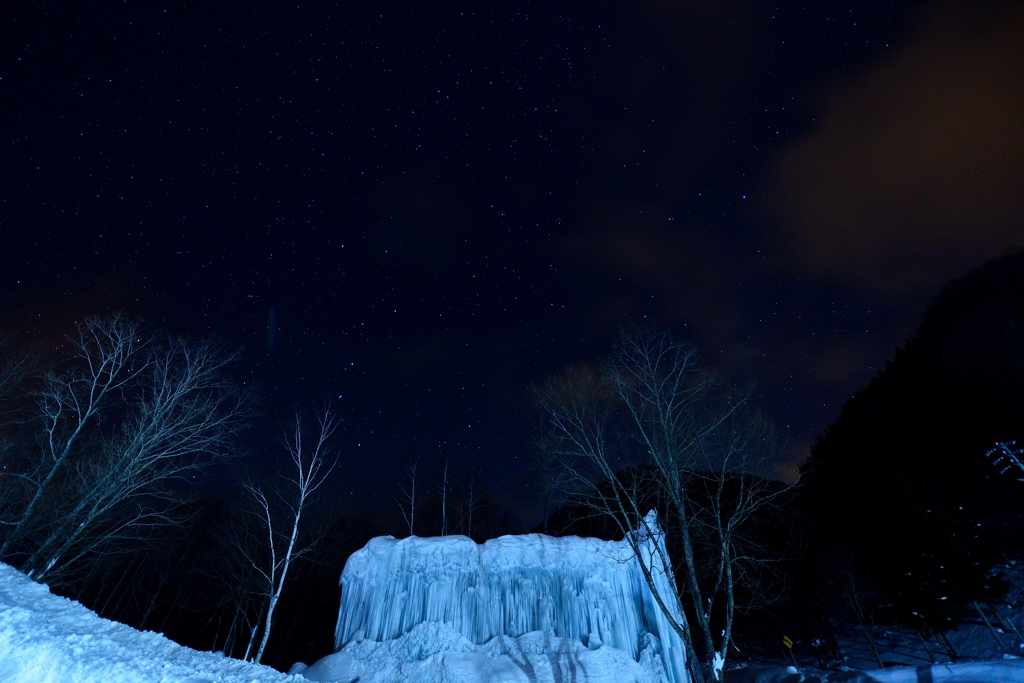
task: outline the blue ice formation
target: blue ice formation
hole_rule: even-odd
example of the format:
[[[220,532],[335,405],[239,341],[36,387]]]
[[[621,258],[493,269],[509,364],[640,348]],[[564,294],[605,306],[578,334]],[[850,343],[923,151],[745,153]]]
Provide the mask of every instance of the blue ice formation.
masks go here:
[[[605,646],[623,651],[638,662],[654,635],[665,677],[669,683],[688,683],[684,645],[652,594],[638,561],[638,553],[651,570],[653,582],[676,623],[682,623],[672,590],[672,578],[661,566],[657,551],[665,552],[664,539],[653,511],[633,537],[639,553],[628,542],[534,534],[496,538],[479,545],[465,536],[396,539],[390,536],[375,538],[349,558],[341,577],[342,597],[335,637],[337,650],[366,641],[385,642],[403,638],[422,624],[442,624],[479,647],[499,636],[517,638],[535,632],[578,641],[592,651]]]

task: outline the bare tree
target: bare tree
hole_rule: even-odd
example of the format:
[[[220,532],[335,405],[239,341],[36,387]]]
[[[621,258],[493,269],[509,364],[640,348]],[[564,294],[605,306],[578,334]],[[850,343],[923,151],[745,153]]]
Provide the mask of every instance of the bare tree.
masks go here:
[[[223,457],[234,435],[243,427],[248,416],[248,400],[227,377],[224,370],[235,358],[210,341],[162,340],[133,321],[116,315],[106,319],[89,318],[69,342],[72,353],[67,370],[47,372],[36,401],[39,418],[38,450],[21,458],[22,467],[3,473],[25,491],[24,502],[13,519],[5,520],[8,529],[0,546],[0,557],[15,561],[36,580],[58,580],[86,559],[121,553],[187,518],[188,486],[210,461]]]
[[[866,638],[880,668],[885,667],[873,636],[875,613],[881,602],[881,595],[871,577],[870,572],[848,547],[841,546],[834,548],[822,558],[815,570],[815,575],[825,586],[827,590],[816,591],[815,596],[827,613],[852,615],[860,626]]]
[[[759,543],[754,527],[756,513],[777,502],[787,486],[767,477],[783,446],[771,422],[751,409],[749,393],[737,392],[703,365],[694,346],[673,340],[667,333],[638,331],[622,336],[611,357],[600,371],[568,371],[547,381],[536,393],[545,420],[544,437],[583,509],[616,525],[623,538],[636,542],[635,554],[656,601],[687,647],[693,677],[721,680],[736,611],[768,604],[780,594],[771,588],[777,575],[770,554]],[[671,555],[645,556],[632,529],[643,527],[647,534],[657,533],[645,513],[652,508],[659,508]],[[658,570],[681,578],[681,590],[662,596],[653,579]],[[698,661],[696,644],[700,644],[704,671],[692,667]],[[672,614],[686,615],[682,624]]]
[[[36,510],[50,491],[56,477],[63,472],[65,463],[110,395],[130,379],[135,361],[144,364],[142,357],[145,344],[138,341],[141,331],[139,325],[120,316],[106,320],[91,318],[79,327],[77,336],[69,339],[72,356],[69,369],[62,373],[51,371],[44,377],[44,388],[38,393],[37,402],[42,424],[42,454],[29,460],[29,467],[22,471],[4,471],[4,476],[28,490],[27,502],[16,518],[4,522],[10,526],[0,547],[0,559],[4,559],[13,545],[23,539],[35,517]]]
[[[18,466],[19,452],[25,450],[24,444],[25,438],[18,426],[28,413],[27,409],[31,402],[26,400],[30,391],[31,379],[38,371],[39,358],[36,354],[15,350],[11,337],[0,338],[0,546],[6,541],[7,535],[4,528],[17,523],[18,517],[25,503],[26,490],[16,477],[24,469]]]
[[[409,536],[415,536],[415,515],[417,504],[416,500],[417,486],[417,478],[419,462],[419,457],[414,457],[405,468],[405,473],[409,483],[407,489],[404,485],[400,485],[400,495],[395,497],[396,502],[398,503],[405,521],[409,529]]]
[[[554,509],[556,500],[565,493],[570,482],[567,470],[563,466],[560,458],[558,433],[547,428],[546,421],[542,423],[536,434],[533,465],[531,474],[533,479],[540,491],[543,505],[543,534],[549,534],[549,519]]]
[[[260,509],[246,509],[242,506],[232,507],[217,526],[218,551],[205,556],[205,564],[199,571],[218,585],[217,592],[226,598],[224,607],[230,612],[230,623],[221,649],[229,656],[235,656],[235,652],[244,646],[241,657],[247,660],[256,645],[261,618],[267,602],[266,558],[270,555]]]
[[[337,427],[337,420],[326,409],[318,419],[318,431],[311,441],[305,440],[301,416],[296,415],[294,429],[285,442],[294,469],[292,475],[284,477],[288,492],[275,488],[271,495],[283,506],[285,513],[282,520],[273,513],[276,506],[260,487],[250,482],[245,486],[255,502],[256,513],[264,527],[265,539],[264,545],[268,556],[259,561],[255,558],[250,558],[262,580],[266,608],[262,621],[253,628],[254,636],[258,627],[262,625],[262,636],[253,660],[259,664],[268,643],[273,623],[273,616],[286,582],[292,563],[311,549],[311,544],[299,544],[300,528],[303,516],[311,502],[313,496],[333,469],[337,461],[327,462],[331,454],[330,441]]]
[[[0,337],[0,350],[3,354],[0,358],[0,404],[3,408],[1,417],[7,418],[10,411],[9,401],[20,393],[26,381],[36,370],[38,359],[33,353],[15,351],[13,347],[12,337]]]
[[[445,458],[443,473],[440,483],[441,507],[441,526],[440,535],[444,536],[448,534],[449,530],[447,512],[447,496],[449,485],[449,459]]]
[[[469,480],[468,484],[464,486],[463,493],[464,497],[460,507],[460,528],[464,531],[466,536],[472,537],[473,529],[473,520],[474,512],[480,510],[484,505],[484,498],[487,490],[480,486],[476,483],[475,472],[471,471],[469,475]]]

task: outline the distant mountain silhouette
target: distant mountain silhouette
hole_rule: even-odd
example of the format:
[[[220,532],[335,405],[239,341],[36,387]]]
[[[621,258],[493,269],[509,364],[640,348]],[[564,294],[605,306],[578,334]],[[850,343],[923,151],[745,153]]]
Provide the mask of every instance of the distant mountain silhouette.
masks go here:
[[[916,333],[875,378],[846,404],[837,420],[819,437],[802,469],[807,485],[805,499],[823,525],[811,554],[823,554],[833,545],[847,545],[868,564],[895,616],[908,623],[926,622],[934,628],[952,624],[973,601],[1000,593],[1000,582],[990,577],[994,560],[1024,550],[1018,513],[1024,501],[1024,485],[999,474],[983,455],[997,442],[1017,439],[1024,443],[1024,255],[1023,251],[989,262],[946,285],[923,318]]]

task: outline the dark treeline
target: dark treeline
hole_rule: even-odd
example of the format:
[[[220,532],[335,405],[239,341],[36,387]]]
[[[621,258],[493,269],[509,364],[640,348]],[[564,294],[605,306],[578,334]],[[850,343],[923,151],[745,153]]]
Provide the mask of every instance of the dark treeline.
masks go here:
[[[995,566],[1022,557],[1021,517],[1024,486],[1009,473],[1001,475],[986,454],[998,443],[1024,439],[1024,251],[988,263],[947,285],[925,314],[916,333],[866,388],[856,394],[815,444],[803,468],[805,505],[814,512],[821,526],[808,553],[808,572],[838,556],[854,557],[876,592],[880,617],[914,628],[945,629],[973,613],[975,601],[999,601],[1005,589]]]

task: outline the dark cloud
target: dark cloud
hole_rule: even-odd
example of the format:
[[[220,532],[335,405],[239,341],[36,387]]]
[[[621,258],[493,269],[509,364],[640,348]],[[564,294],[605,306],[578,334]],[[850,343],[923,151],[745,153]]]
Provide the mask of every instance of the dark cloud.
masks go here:
[[[625,207],[607,211],[595,221],[594,233],[572,239],[572,248],[616,276],[624,278],[635,287],[634,296],[658,296],[659,306],[642,306],[619,294],[597,304],[591,315],[592,321],[622,325],[625,320],[657,309],[661,322],[676,325],[700,323],[702,334],[717,343],[723,343],[737,332],[743,323],[737,298],[736,256],[725,252],[725,242],[717,239],[713,232],[699,225],[675,223],[659,206],[650,205],[643,207]]]
[[[757,14],[754,4],[740,0],[727,0],[711,3],[688,0],[647,0],[643,5],[644,21],[655,30],[669,36],[670,49],[679,52],[690,66],[693,73],[713,77],[718,82],[731,82],[749,69],[751,53],[758,27]]]
[[[1024,9],[994,10],[961,3],[945,5],[929,16],[916,36],[871,69],[828,90],[820,99],[820,116],[814,130],[782,150],[768,169],[762,208],[781,230],[792,268],[906,301],[931,292],[942,281],[1024,242]]]

